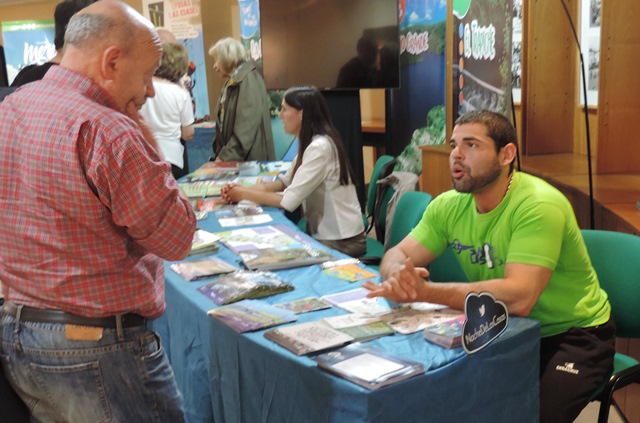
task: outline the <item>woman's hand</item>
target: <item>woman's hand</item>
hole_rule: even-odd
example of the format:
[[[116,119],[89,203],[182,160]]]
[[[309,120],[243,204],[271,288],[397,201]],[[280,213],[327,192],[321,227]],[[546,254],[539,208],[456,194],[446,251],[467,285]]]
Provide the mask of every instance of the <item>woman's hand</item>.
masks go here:
[[[221,189],[221,196],[224,201],[228,203],[236,203],[243,199],[242,197],[243,187],[238,185],[234,183],[229,183],[224,185]]]

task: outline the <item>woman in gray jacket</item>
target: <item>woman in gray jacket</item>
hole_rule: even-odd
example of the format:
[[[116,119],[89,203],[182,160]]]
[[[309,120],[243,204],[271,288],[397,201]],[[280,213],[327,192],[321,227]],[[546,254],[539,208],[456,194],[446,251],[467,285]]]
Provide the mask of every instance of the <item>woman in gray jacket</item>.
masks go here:
[[[263,80],[254,63],[248,59],[246,50],[241,42],[232,38],[223,38],[214,44],[209,50],[209,55],[214,59],[214,70],[227,79],[221,91],[215,111],[216,130],[213,145],[214,157],[219,161],[271,161],[276,160],[266,88]]]

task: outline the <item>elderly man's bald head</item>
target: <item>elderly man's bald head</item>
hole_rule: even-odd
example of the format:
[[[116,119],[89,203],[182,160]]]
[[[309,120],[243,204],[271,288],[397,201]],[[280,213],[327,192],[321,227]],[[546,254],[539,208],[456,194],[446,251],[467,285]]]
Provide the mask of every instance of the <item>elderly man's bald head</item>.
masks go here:
[[[127,4],[117,0],[103,0],[92,4],[79,12],[69,22],[65,35],[65,45],[81,49],[86,48],[95,48],[101,45],[110,44],[117,44],[125,47],[133,45],[132,40],[136,40],[147,43],[159,43],[159,38],[157,32],[151,23]]]
[[[160,63],[162,46],[157,32],[151,23],[127,4],[117,0],[100,0],[79,12],[70,20],[65,37],[65,53],[60,65],[88,77],[110,94],[117,108],[122,111],[139,109],[147,99],[155,94],[152,82],[153,75]]]

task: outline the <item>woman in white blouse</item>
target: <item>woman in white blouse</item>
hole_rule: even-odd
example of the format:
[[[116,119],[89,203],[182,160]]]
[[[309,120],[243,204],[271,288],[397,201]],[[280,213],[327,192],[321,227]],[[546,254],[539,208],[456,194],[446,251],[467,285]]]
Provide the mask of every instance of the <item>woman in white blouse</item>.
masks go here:
[[[153,133],[165,161],[171,164],[173,176],[177,179],[187,174],[188,170],[184,165],[185,142],[190,141],[194,135],[194,113],[190,94],[180,83],[181,78],[187,73],[188,61],[188,52],[182,44],[169,42],[162,45],[163,50],[161,63],[154,75],[153,80],[155,96],[147,99],[140,112],[145,122]]]
[[[333,125],[324,99],[317,87],[307,87],[293,87],[285,92],[280,115],[286,133],[297,136],[299,143],[299,151],[292,166],[286,174],[275,181],[248,187],[230,184],[222,188],[222,196],[225,201],[232,202],[247,200],[263,205],[279,207],[292,212],[301,205],[307,221],[307,232],[321,243],[356,258],[366,253],[366,243],[361,210],[355,187],[353,174],[344,145],[338,132]]]

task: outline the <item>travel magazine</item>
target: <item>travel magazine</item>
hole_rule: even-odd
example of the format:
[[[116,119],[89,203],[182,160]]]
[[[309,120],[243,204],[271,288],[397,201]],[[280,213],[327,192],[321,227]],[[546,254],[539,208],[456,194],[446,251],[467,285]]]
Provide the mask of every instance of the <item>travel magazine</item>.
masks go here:
[[[424,368],[422,364],[414,361],[397,357],[372,346],[364,345],[360,343],[354,343],[336,350],[320,354],[312,359],[317,362],[318,367],[331,373],[371,390],[378,389],[424,373]]]
[[[240,270],[219,277],[207,284],[198,288],[198,291],[220,305],[228,304],[245,299],[256,299],[294,290],[294,286],[283,280],[275,273],[262,271],[250,271]]]

